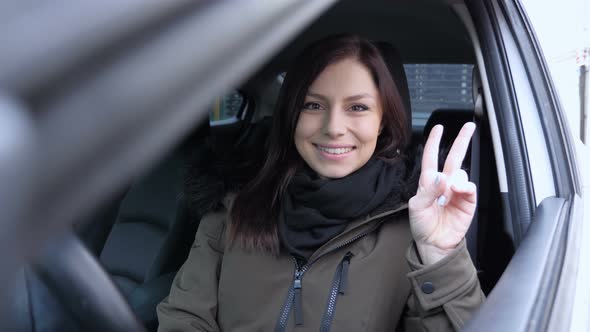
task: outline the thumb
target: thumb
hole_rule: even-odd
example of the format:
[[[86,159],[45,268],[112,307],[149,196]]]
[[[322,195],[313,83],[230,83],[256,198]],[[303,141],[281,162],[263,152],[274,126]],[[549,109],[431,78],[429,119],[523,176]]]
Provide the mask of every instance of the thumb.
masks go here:
[[[425,186],[420,186],[416,195],[408,202],[410,210],[423,210],[431,206],[435,201],[440,205],[446,204],[446,200],[443,195],[447,186],[447,178],[445,174],[440,172],[433,172],[425,177],[425,181],[419,181],[425,183]]]

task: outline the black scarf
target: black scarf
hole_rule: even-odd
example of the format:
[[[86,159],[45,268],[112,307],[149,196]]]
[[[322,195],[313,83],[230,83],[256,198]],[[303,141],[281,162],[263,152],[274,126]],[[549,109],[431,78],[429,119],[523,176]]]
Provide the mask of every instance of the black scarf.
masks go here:
[[[378,207],[396,190],[398,201],[405,171],[402,161],[392,165],[373,157],[361,168],[348,176],[337,179],[321,179],[310,170],[299,172],[293,177],[281,202],[281,207],[279,219],[279,231],[281,242],[288,252],[300,260],[306,261],[314,251],[344,230],[348,223],[363,216],[367,216]]]

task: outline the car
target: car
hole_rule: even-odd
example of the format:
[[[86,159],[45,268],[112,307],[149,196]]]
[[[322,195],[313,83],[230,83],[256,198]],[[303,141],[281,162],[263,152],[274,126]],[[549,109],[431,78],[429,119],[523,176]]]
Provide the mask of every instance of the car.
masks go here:
[[[487,300],[465,326],[465,331],[580,331],[590,329],[588,314],[590,307],[590,241],[582,173],[588,157],[580,157],[579,140],[572,136],[532,26],[521,3],[516,0],[421,0],[205,1],[170,0],[36,3],[9,0],[0,5],[0,90],[0,209],[3,218],[0,233],[0,326],[3,331],[156,331],[158,323],[154,307],[168,294],[172,279],[188,254],[201,217],[231,191],[237,190],[252,177],[265,153],[266,136],[282,80],[294,56],[310,42],[335,33],[354,32],[378,42],[399,87],[406,92],[405,103],[412,111],[412,144],[419,146],[434,123],[444,124],[449,140],[455,127],[472,120],[478,125],[465,166],[479,190],[478,209],[466,240]]]

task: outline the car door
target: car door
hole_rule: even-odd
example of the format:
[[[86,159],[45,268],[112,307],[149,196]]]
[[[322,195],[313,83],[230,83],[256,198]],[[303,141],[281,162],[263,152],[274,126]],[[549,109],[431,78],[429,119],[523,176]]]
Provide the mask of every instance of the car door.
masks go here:
[[[509,207],[504,219],[518,248],[507,268],[479,312],[469,323],[466,330],[480,331],[505,330],[515,331],[538,330],[587,330],[587,319],[579,313],[588,311],[588,304],[576,300],[576,294],[589,294],[588,286],[579,279],[578,268],[588,263],[581,260],[583,253],[580,249],[583,223],[583,206],[581,196],[581,185],[576,161],[575,146],[553,86],[544,59],[522,5],[518,1],[506,0],[502,1],[469,1],[465,8],[455,8],[466,17],[468,12],[473,24],[470,28],[475,44],[481,45],[478,62],[486,70],[482,73],[483,91],[488,93],[487,110],[497,127],[494,145],[502,148],[495,150],[496,158],[503,161],[504,177],[500,176],[500,186],[504,205]]]

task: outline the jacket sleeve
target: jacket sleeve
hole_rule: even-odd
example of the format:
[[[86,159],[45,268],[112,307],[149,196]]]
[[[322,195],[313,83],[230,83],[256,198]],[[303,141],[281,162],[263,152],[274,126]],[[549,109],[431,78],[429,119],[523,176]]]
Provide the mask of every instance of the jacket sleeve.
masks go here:
[[[174,278],[169,295],[157,307],[157,312],[159,323],[158,332],[189,331],[219,331],[220,329],[217,323],[217,300],[219,275],[224,249],[225,224],[226,212],[212,212],[203,217],[200,224],[188,257]]]
[[[406,309],[400,325],[404,331],[459,331],[465,323],[485,300],[485,296],[481,290],[476,270],[472,262],[463,239],[456,249],[446,257],[434,264],[426,266],[421,263],[414,242],[407,251],[407,258],[411,272],[407,275],[411,285],[411,294],[408,300]]]

